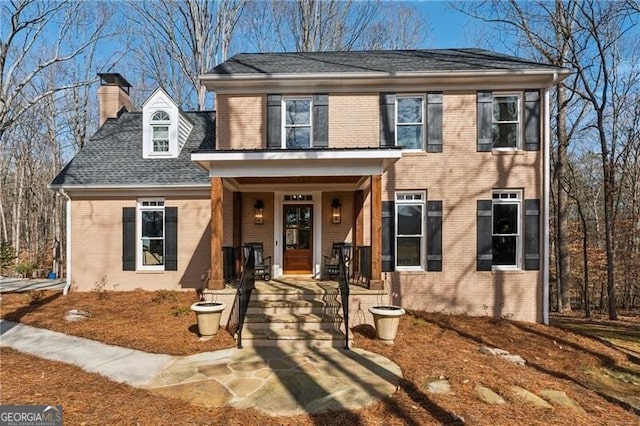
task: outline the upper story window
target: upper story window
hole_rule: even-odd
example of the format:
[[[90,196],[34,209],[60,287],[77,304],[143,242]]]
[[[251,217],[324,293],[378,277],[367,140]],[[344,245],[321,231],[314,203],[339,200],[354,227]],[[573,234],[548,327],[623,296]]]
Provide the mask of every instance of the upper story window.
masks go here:
[[[493,148],[504,148],[519,149],[521,145],[520,142],[520,121],[520,111],[521,97],[517,94],[493,94],[493,119],[492,124],[493,144]]]
[[[152,132],[152,145],[153,153],[168,153],[170,148],[169,137],[169,127],[171,123],[170,115],[164,111],[158,111],[153,114],[150,121]]]
[[[492,265],[498,269],[515,269],[520,268],[521,262],[519,254],[521,250],[521,213],[522,195],[521,191],[494,191],[492,198]]]
[[[298,149],[311,148],[313,145],[312,120],[312,98],[284,98],[282,107],[284,116],[282,133],[283,137],[282,144],[282,148],[293,149]]]
[[[396,146],[400,146],[406,149],[413,149],[417,150],[423,148],[424,122],[424,96],[403,96],[396,96]]]
[[[425,246],[425,192],[402,192],[396,194],[396,270],[422,270]]]

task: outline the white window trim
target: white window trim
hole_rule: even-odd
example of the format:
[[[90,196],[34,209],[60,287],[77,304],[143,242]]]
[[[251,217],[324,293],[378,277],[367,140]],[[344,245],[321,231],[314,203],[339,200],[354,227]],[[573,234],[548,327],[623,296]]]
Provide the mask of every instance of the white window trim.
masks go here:
[[[394,119],[395,123],[395,127],[394,131],[395,137],[394,146],[399,147],[398,142],[398,126],[421,125],[422,127],[420,146],[420,148],[407,148],[401,147],[403,151],[416,152],[420,152],[425,151],[426,127],[426,96],[423,94],[404,94],[400,95],[396,95],[395,100],[395,115]],[[398,99],[406,99],[408,98],[420,98],[422,101],[422,123],[406,123],[398,124]]]
[[[426,195],[426,191],[399,191],[395,193],[395,204],[394,223],[395,227],[394,238],[394,266],[396,271],[425,271],[426,245],[427,236],[426,233],[426,210],[427,204]],[[422,205],[422,224],[421,228],[422,232],[420,236],[421,240],[420,249],[420,265],[414,266],[400,266],[397,264],[398,258],[398,205]],[[422,198],[418,200],[399,200],[399,197],[404,195],[418,195]]]
[[[517,222],[518,231],[516,238],[516,265],[492,265],[492,271],[517,271],[522,270],[523,260],[522,229],[523,223],[523,190],[494,190],[492,193],[492,214],[491,222],[492,230],[491,228],[492,239],[496,234],[493,233],[493,225],[494,221],[493,214],[493,205],[498,204],[517,204],[518,209],[517,216],[518,224]],[[496,194],[516,194],[517,198],[494,199],[493,196]]]
[[[498,92],[492,94],[492,124],[517,124],[517,139],[515,147],[492,147],[492,151],[521,151],[522,149],[524,137],[523,120],[522,114],[524,110],[523,107],[524,97],[522,92]],[[517,105],[518,111],[517,110],[518,121],[495,121],[493,114],[493,102],[496,97],[508,97],[511,96],[518,96],[518,101]]]
[[[166,257],[164,252],[163,255],[163,265],[143,265],[143,259],[142,227],[142,211],[154,211],[163,210],[163,241],[164,239],[163,249],[166,253],[166,214],[165,210],[166,204],[164,198],[141,198],[137,200],[136,215],[136,262],[137,266],[136,270],[141,271],[165,271]],[[163,206],[144,206],[144,202],[161,202]]]
[[[299,127],[301,128],[305,127],[309,127],[310,131],[310,144],[309,148],[314,148],[313,131],[314,131],[313,126],[314,119],[313,114],[313,96],[292,96],[290,97],[283,97],[281,107],[281,149],[287,149],[287,136],[286,129]],[[309,125],[286,125],[286,101],[309,101]]]
[[[150,117],[151,137],[151,151],[150,155],[155,156],[171,156],[171,128],[172,122],[170,113],[162,109],[151,111]],[[158,127],[167,127],[167,151],[155,151],[155,145],[156,140],[154,137],[154,130]],[[169,117],[168,120],[154,120],[154,116],[159,113],[164,113]]]

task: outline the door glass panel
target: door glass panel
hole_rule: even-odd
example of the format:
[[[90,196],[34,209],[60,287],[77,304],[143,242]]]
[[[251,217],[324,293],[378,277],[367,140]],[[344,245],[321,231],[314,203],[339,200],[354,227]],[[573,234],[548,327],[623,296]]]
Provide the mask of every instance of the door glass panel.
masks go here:
[[[311,249],[312,243],[312,207],[308,206],[289,206],[285,208],[285,233],[284,237],[286,250],[297,249]]]

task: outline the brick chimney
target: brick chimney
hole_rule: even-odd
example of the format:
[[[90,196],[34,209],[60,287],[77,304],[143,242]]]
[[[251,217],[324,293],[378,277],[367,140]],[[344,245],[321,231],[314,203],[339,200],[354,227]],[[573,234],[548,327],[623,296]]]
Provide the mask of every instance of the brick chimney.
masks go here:
[[[99,126],[102,126],[108,118],[117,118],[120,112],[123,108],[129,111],[133,110],[129,94],[129,90],[131,86],[119,73],[98,73],[101,83],[98,92],[100,120]]]

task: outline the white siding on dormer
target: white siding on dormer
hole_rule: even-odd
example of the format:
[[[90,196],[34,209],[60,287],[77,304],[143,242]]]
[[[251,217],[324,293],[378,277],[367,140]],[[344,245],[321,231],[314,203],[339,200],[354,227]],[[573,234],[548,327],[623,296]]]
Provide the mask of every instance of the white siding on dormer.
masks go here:
[[[144,102],[142,107],[143,121],[143,150],[142,155],[144,159],[161,158],[177,158],[189,135],[193,126],[182,114],[178,106],[163,89],[159,88]],[[168,113],[171,118],[169,128],[169,151],[159,153],[153,151],[153,131],[151,123],[151,118],[157,111],[164,111]]]
[[[189,121],[181,114],[179,114],[178,127],[178,151],[181,151],[194,125]]]

